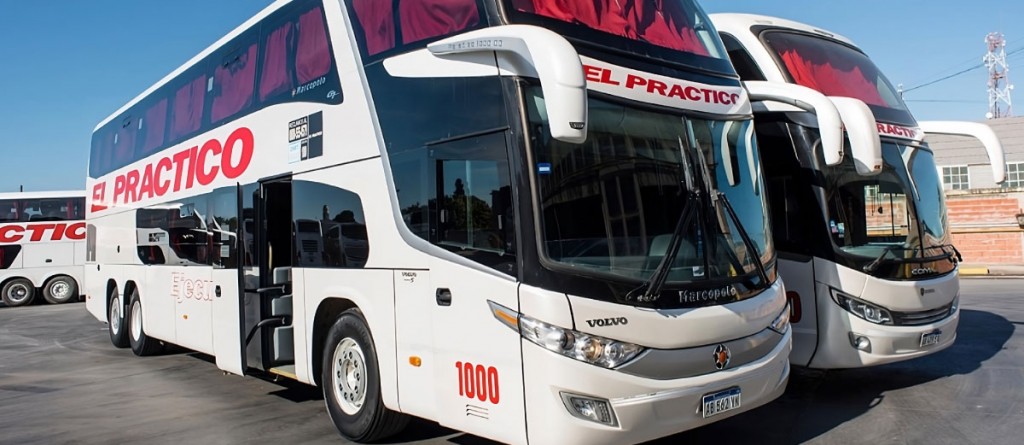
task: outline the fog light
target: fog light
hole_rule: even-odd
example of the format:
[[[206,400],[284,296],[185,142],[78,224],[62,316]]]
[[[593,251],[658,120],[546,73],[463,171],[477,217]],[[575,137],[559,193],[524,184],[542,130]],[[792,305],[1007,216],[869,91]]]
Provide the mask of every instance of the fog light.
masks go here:
[[[617,426],[617,421],[609,402],[604,399],[599,399],[561,392],[561,398],[568,411],[575,417],[610,426]]]
[[[870,352],[871,347],[871,343],[868,337],[855,333],[851,332],[850,337],[851,345],[857,349],[866,352]]]

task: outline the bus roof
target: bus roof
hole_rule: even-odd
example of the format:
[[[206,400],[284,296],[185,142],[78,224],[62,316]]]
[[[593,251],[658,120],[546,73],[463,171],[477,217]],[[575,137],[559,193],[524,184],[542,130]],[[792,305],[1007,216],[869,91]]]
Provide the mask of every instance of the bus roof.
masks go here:
[[[717,13],[710,16],[717,30],[734,35],[740,32],[750,33],[753,26],[764,26],[789,29],[818,35],[836,40],[854,47],[859,48],[853,41],[841,35],[823,29],[787,19],[764,15],[733,13]]]
[[[230,41],[250,28],[264,18],[293,0],[277,0],[218,40],[144,91],[95,126],[93,132],[97,131],[105,125],[119,116],[143,99],[181,74]]]
[[[83,190],[78,190],[74,191],[51,191],[29,192],[16,192],[0,193],[0,200],[15,199],[28,199],[51,198],[84,198],[87,193]]]

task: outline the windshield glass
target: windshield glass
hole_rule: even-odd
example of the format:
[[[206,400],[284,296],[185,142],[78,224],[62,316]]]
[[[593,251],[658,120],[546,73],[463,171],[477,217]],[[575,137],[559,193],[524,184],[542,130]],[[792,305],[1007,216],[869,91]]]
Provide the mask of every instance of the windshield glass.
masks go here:
[[[717,121],[694,119],[678,115],[647,111],[590,97],[588,140],[583,144],[570,144],[549,138],[540,88],[530,88],[526,91],[542,233],[542,250],[548,259],[581,272],[625,277],[639,282],[648,279],[663,259],[675,229],[688,204],[695,207],[697,217],[683,229],[681,246],[669,272],[667,282],[687,282],[725,279],[757,273],[757,261],[769,268],[774,256],[764,198],[758,150],[754,142],[751,121]],[[738,229],[722,204],[715,206],[709,195],[720,190],[731,204],[757,251],[749,252]],[[700,199],[689,199],[696,192]]]
[[[866,55],[854,48],[834,40],[806,34],[774,31],[764,34],[764,41],[775,54],[784,72],[788,74],[792,82],[818,91],[828,96],[835,96],[856,98],[868,104],[880,120],[892,121],[910,124],[914,122],[905,104],[886,77]]]
[[[655,45],[664,48],[717,59],[724,59],[726,54],[707,16],[695,2],[686,0],[508,0],[516,12],[534,15],[582,26],[593,30]]]
[[[829,211],[829,230],[839,252],[858,261],[893,260],[929,257],[944,255],[944,248],[951,252],[946,211],[942,187],[932,152],[924,148],[885,142],[882,146],[884,164],[882,173],[869,177],[858,175],[852,160],[848,156],[841,165],[826,168],[826,189]],[[939,261],[933,265],[936,273],[951,270],[950,261]]]

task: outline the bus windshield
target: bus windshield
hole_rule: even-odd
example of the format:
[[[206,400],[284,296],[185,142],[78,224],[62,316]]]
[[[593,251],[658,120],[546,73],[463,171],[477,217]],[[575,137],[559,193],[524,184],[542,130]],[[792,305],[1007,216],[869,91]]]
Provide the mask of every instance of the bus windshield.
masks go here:
[[[845,159],[843,164],[825,169],[826,190],[829,207],[829,230],[839,253],[863,266],[876,261],[893,263],[899,260],[943,256],[951,251],[943,190],[932,152],[928,149],[885,142],[882,146],[884,164],[882,173],[873,177],[865,177],[858,174],[852,161]],[[951,261],[936,261],[934,268],[937,273],[953,269]],[[888,276],[896,271],[882,272]]]
[[[818,91],[828,96],[838,96],[858,99],[868,104],[879,118],[885,120],[886,114],[900,114],[896,122],[912,123],[907,107],[889,81],[866,55],[854,48],[834,40],[801,33],[774,31],[764,33],[764,40],[779,60],[781,68],[788,74],[792,82]],[[886,109],[890,113],[879,113]]]
[[[697,216],[683,228],[681,245],[667,276],[668,283],[729,280],[755,273],[774,261],[774,248],[770,237],[757,148],[752,137],[750,120],[720,121],[689,118],[683,115],[649,111],[589,97],[589,134],[585,144],[568,144],[548,137],[540,88],[528,88],[527,95],[533,163],[537,177],[537,195],[542,237],[542,252],[549,260],[584,274],[609,275],[635,281],[647,280],[661,263],[682,214],[695,211]],[[724,205],[714,205],[707,196],[721,192],[738,216],[732,219]],[[686,198],[696,192],[703,196],[697,202]],[[741,227],[753,242],[744,244]]]

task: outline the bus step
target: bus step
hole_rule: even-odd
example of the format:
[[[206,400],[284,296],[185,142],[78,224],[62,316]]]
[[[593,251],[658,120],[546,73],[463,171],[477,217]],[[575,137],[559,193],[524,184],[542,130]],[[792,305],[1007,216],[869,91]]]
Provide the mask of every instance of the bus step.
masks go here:
[[[297,376],[295,373],[295,364],[289,365],[284,365],[277,367],[270,368],[268,371],[269,373],[295,380],[297,380]]]

